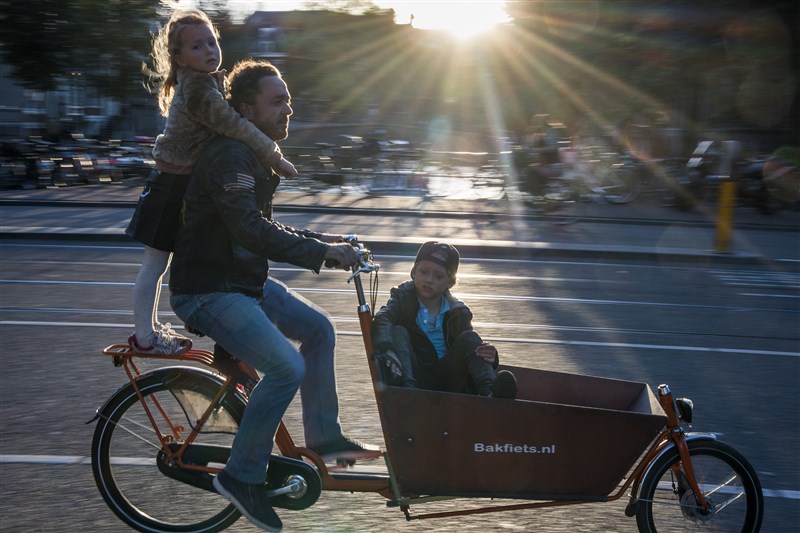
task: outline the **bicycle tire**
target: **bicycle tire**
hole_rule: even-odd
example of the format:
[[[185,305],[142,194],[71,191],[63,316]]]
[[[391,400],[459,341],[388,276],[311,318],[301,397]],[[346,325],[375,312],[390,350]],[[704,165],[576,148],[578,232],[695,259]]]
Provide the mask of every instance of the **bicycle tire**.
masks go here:
[[[600,176],[599,181],[599,185],[603,191],[603,198],[608,202],[614,204],[624,204],[629,203],[636,199],[639,195],[642,187],[640,182],[633,172],[628,168],[615,166],[611,166],[604,171]]]
[[[241,517],[236,507],[211,489],[201,489],[163,474],[161,469],[169,467],[157,460],[161,446],[134,388],[129,384],[116,392],[101,409],[92,444],[92,469],[97,486],[105,502],[122,521],[137,530],[150,533],[167,532],[218,532],[228,527]],[[209,372],[190,368],[172,367],[153,371],[143,376],[136,382],[144,398],[151,402],[155,397],[173,420],[184,424],[187,435],[198,409],[206,407],[219,391],[222,381]],[[214,418],[238,429],[245,406],[244,400],[236,394],[227,394]],[[234,434],[225,432],[202,432],[195,443],[219,446],[222,450],[229,449]],[[209,487],[212,475],[207,475]]]
[[[714,511],[705,516],[692,507],[695,499],[685,480],[677,447],[671,449],[655,462],[642,485],[636,518],[639,531],[646,533],[688,531],[692,530],[755,533],[760,530],[764,506],[762,489],[754,469],[742,455],[730,446],[714,440],[699,440],[687,442],[697,480]]]
[[[578,190],[576,180],[567,176],[549,179],[544,187],[542,214],[543,218],[551,224],[560,225],[567,225],[576,223],[584,217],[589,197]]]

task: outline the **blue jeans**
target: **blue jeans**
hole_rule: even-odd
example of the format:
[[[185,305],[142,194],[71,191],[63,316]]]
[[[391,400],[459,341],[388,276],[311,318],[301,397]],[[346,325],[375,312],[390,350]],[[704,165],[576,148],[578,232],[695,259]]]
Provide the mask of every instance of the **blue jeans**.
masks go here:
[[[306,446],[312,448],[339,437],[341,431],[334,365],[334,354],[336,334],[332,320],[326,312],[276,280],[269,278],[265,285],[260,299],[233,292],[224,292],[189,295],[179,294],[171,296],[171,306],[178,317],[188,326],[204,333],[233,355],[251,365],[265,375],[252,392],[232,448],[226,471],[236,479],[247,483],[263,483],[276,432],[280,420],[300,387]],[[299,351],[292,341],[299,341]]]

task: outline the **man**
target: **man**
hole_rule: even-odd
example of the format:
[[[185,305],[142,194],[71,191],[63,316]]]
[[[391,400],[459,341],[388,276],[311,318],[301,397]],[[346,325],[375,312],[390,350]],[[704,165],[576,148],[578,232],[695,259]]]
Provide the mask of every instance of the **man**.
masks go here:
[[[293,229],[272,220],[272,199],[280,179],[272,170],[263,168],[246,144],[222,136],[211,143],[195,167],[184,200],[183,221],[176,242],[170,278],[171,304],[178,317],[189,327],[207,335],[233,355],[254,367],[265,375],[252,392],[225,468],[214,480],[214,487],[256,525],[273,532],[283,528],[266,495],[265,474],[277,426],[299,387],[301,391],[306,446],[326,459],[377,457],[380,449],[344,438],[339,421],[334,366],[335,329],[327,313],[268,276],[268,260],[291,263],[318,273],[324,262],[346,269],[358,260],[352,245],[341,242],[342,236]],[[277,68],[265,61],[246,60],[237,64],[229,76],[232,106],[276,142],[287,138],[291,104],[290,93]],[[299,352],[290,339],[300,341]]]

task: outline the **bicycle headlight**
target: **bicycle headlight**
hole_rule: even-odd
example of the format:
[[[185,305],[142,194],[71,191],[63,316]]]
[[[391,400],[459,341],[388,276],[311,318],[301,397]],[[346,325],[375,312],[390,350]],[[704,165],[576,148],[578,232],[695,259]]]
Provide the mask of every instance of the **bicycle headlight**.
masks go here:
[[[692,423],[693,409],[693,403],[691,399],[687,398],[679,398],[675,400],[678,410],[679,418],[688,424]]]

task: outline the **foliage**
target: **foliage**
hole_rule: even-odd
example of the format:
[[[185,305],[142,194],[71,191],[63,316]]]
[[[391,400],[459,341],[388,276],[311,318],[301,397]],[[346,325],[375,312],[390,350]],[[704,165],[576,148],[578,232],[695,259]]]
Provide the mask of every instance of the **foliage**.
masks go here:
[[[651,121],[662,116],[683,127],[701,127],[704,122],[723,123],[748,122],[767,127],[797,116],[798,56],[797,9],[791,1],[766,2],[775,16],[762,19],[764,2],[733,0],[703,3],[686,0],[646,0],[577,2],[548,0],[508,2],[507,10],[514,20],[505,30],[469,43],[456,43],[444,33],[419,30],[394,22],[394,11],[380,9],[370,0],[323,0],[306,2],[305,7],[319,10],[279,13],[285,39],[282,45],[288,59],[282,67],[297,100],[299,117],[317,107],[316,115],[348,113],[358,118],[378,108],[382,118],[403,116],[412,123],[446,115],[453,127],[486,131],[498,119],[509,131],[522,132],[533,114],[547,114],[564,123],[604,128],[629,120]],[[65,79],[79,80],[103,94],[120,98],[141,93],[141,63],[146,61],[155,24],[167,14],[160,0],[0,0],[0,55],[26,87],[49,91],[62,85]],[[197,5],[208,13],[221,30],[224,69],[252,53],[258,26],[232,23],[226,0],[200,0]],[[781,21],[789,30],[790,40],[782,42]],[[767,30],[754,30],[756,20]],[[766,102],[766,94],[781,96]]]
[[[156,0],[32,0],[27,2],[7,1],[0,2],[0,10],[3,14],[0,32],[0,50],[2,61],[12,67],[12,75],[28,88],[42,90],[53,90],[63,84],[64,80],[78,81],[96,88],[101,94],[117,97],[123,97],[141,90],[141,63],[146,58],[150,45],[151,23],[156,20],[160,2]]]

